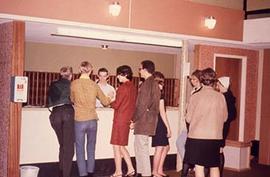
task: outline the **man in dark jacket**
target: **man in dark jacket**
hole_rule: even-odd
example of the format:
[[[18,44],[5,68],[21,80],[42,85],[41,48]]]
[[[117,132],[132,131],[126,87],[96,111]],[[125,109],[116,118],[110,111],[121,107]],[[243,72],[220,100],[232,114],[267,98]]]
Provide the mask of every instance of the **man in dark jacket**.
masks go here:
[[[59,151],[59,177],[71,177],[72,161],[74,153],[74,110],[71,103],[70,98],[70,86],[72,75],[72,67],[61,67],[60,72],[61,77],[59,80],[52,82],[49,88],[48,93],[48,107],[50,111],[52,109],[49,119],[50,118],[51,125],[55,132],[60,146]]]
[[[156,128],[157,124],[159,110],[160,94],[160,90],[158,84],[154,79],[152,75],[155,71],[155,67],[154,62],[147,60],[141,62],[141,67],[139,68],[139,72],[142,78],[146,79],[140,86],[138,94],[136,103],[136,107],[134,115],[134,132],[135,136],[134,145],[135,152],[137,173],[141,174],[143,176],[151,176],[151,169],[149,153],[149,136],[155,135]]]

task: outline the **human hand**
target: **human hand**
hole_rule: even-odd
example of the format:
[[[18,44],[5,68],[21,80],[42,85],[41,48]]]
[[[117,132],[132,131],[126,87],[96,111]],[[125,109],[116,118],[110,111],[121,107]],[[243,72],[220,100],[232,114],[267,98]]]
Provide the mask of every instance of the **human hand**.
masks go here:
[[[129,126],[132,131],[134,128],[134,122],[132,120],[130,123],[130,126]]]
[[[171,131],[168,127],[167,132],[167,137],[170,138],[172,133],[171,132]]]
[[[112,91],[107,94],[107,95],[111,100],[111,102],[115,100],[115,93]]]

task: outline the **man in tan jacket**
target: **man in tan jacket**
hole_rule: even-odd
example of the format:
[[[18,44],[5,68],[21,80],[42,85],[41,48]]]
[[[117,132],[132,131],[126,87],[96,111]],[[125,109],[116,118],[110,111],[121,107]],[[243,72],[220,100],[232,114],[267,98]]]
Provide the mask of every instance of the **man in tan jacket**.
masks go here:
[[[110,93],[108,98],[106,97],[98,85],[93,81],[89,77],[92,71],[92,65],[87,61],[81,62],[80,69],[81,75],[79,79],[74,80],[71,84],[71,100],[74,104],[75,114],[75,135],[76,151],[77,163],[80,176],[86,176],[90,177],[94,174],[95,160],[95,151],[97,128],[97,123],[98,117],[96,111],[96,99],[99,99],[104,106],[109,105],[111,101],[110,97],[115,93]],[[87,162],[86,164],[85,157],[85,135],[87,135]]]

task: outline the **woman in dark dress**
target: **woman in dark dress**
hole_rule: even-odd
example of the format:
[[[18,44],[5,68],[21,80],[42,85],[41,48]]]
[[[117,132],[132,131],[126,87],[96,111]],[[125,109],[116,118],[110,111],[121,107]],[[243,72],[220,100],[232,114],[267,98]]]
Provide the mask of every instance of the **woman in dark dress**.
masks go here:
[[[132,71],[130,67],[126,65],[124,65],[117,68],[117,79],[121,84],[116,92],[116,97],[115,101],[110,104],[114,110],[114,115],[111,139],[110,143],[113,145],[114,156],[115,166],[115,173],[110,177],[123,176],[122,171],[122,157],[123,157],[127,165],[128,170],[126,176],[133,176],[135,173],[135,171],[131,161],[130,156],[125,146],[128,145],[128,139],[130,128],[129,128],[131,121],[135,108],[136,98],[137,94],[137,90],[131,81],[132,79]]]
[[[231,90],[230,89],[230,77],[221,77],[219,78],[218,79],[217,86],[217,90],[223,94],[225,98],[227,106],[228,113],[228,117],[226,122],[224,123],[223,132],[223,138],[220,150],[220,164],[219,168],[220,172],[220,177],[223,177],[223,172],[225,160],[223,149],[225,146],[225,142],[228,136],[229,132],[230,125],[233,120],[235,120],[236,116],[237,113],[235,103],[236,105],[236,99]]]
[[[152,147],[155,147],[155,150],[153,164],[153,170],[152,172],[153,176],[157,177],[168,176],[164,173],[163,169],[163,166],[165,159],[170,147],[169,148],[169,143],[168,139],[171,135],[171,132],[169,124],[166,113],[165,107],[164,94],[161,94],[160,102],[160,106],[159,108],[160,112],[158,116],[158,120],[155,137],[154,135],[152,138]],[[153,75],[158,83],[162,93],[163,90],[164,84],[164,79],[165,79],[163,74],[159,72],[155,72]]]

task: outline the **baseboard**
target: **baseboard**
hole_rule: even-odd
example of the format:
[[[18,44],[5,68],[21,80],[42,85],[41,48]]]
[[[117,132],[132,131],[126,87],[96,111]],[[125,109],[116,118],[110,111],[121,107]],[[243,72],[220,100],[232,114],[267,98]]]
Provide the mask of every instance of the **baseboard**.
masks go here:
[[[113,173],[115,169],[114,163],[114,159],[97,159],[95,165],[95,177],[107,176]],[[24,165],[31,165],[36,166],[40,168],[38,177],[58,177],[58,163],[56,162],[50,162],[48,163],[41,163],[25,164],[21,164],[21,166]],[[176,168],[176,154],[168,154],[165,160],[164,166],[164,170],[175,170]],[[72,177],[78,177],[78,171],[76,162],[74,160],[73,164],[72,173]],[[127,172],[126,171],[126,166],[124,162],[123,163],[123,173]],[[131,159],[134,166],[135,168],[135,159],[133,156]],[[153,157],[151,155],[151,162]]]

